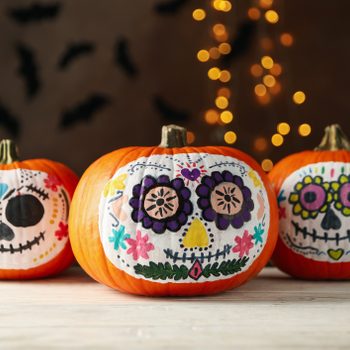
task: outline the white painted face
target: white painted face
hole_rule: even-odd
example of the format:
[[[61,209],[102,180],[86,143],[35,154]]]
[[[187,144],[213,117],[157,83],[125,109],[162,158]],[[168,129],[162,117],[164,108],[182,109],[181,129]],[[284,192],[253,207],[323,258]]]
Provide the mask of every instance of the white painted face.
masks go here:
[[[0,269],[20,269],[25,270],[39,266],[51,260],[62,251],[68,241],[68,230],[67,221],[69,201],[67,193],[57,177],[44,172],[22,169],[0,170]]]
[[[267,194],[259,175],[243,161],[227,156],[195,153],[170,155],[153,155],[149,157],[142,157],[117,170],[113,177],[106,185],[100,199],[99,210],[99,227],[102,244],[106,255],[112,264],[134,277],[162,283],[173,282],[203,282],[230,278],[234,275],[246,270],[260,254],[265,245],[270,223],[269,204]]]
[[[339,162],[323,162],[308,165],[297,170],[287,177],[282,186],[279,194],[280,220],[280,236],[285,244],[294,252],[312,260],[335,263],[350,261],[350,164]]]

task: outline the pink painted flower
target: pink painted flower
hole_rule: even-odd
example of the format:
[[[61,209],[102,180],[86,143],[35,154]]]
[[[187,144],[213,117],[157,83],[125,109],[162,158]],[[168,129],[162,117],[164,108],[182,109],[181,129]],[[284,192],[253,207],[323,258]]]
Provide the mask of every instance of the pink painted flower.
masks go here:
[[[61,239],[68,236],[68,225],[61,221],[59,224],[59,229],[55,231],[55,236],[56,236],[58,240],[63,240]]]
[[[56,187],[60,185],[61,185],[61,181],[54,175],[49,174],[47,178],[44,180],[45,186],[45,187],[50,189],[56,192],[58,188]]]
[[[154,246],[153,244],[148,242],[149,236],[146,234],[142,237],[141,231],[138,230],[136,233],[136,239],[129,238],[125,240],[130,246],[131,247],[127,250],[127,254],[132,254],[134,260],[138,260],[141,257],[145,259],[149,259],[148,251],[154,250]]]
[[[245,230],[242,238],[240,237],[235,237],[236,246],[233,247],[232,251],[235,252],[239,252],[239,257],[241,258],[245,255],[249,255],[249,251],[254,245],[252,241],[253,237],[247,230]]]

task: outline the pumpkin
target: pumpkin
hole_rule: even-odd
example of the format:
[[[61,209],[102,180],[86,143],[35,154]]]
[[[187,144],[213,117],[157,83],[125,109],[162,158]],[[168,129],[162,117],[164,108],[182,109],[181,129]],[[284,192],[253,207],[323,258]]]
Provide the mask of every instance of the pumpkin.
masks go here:
[[[38,159],[19,161],[15,144],[10,140],[2,140],[0,146],[0,279],[27,279],[43,277],[58,273],[69,266],[74,259],[68,238],[68,212],[72,195],[78,181],[77,177],[72,171],[62,164],[45,159]]]
[[[279,237],[273,259],[275,265],[285,272],[293,276],[306,279],[350,279],[350,143],[338,125],[331,125],[325,129],[325,135],[319,147],[312,151],[305,151],[291,155],[280,161],[273,169],[269,175],[274,185],[278,198],[280,222],[279,227]]]
[[[242,152],[226,147],[187,147],[186,142],[186,129],[172,125],[163,127],[163,137],[159,147],[130,147],[117,150],[103,156],[92,164],[82,176],[72,201],[69,221],[71,245],[76,258],[85,271],[94,279],[106,285],[121,291],[149,296],[213,294],[237,286],[251,278],[264,267],[271,255],[277,239],[277,203],[271,186],[266,175],[255,161]]]

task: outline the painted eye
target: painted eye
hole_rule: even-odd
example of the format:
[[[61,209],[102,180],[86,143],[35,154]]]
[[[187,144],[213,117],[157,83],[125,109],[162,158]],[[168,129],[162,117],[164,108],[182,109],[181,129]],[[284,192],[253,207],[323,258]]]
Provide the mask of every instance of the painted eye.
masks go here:
[[[350,207],[350,183],[346,183],[341,186],[339,194],[340,194],[340,200],[343,205],[347,207]]]
[[[36,197],[32,195],[27,194],[25,195],[19,195],[10,199],[7,205],[6,210],[6,217],[9,222],[13,225],[17,227],[24,227],[33,226],[37,224],[42,218],[44,214],[44,208],[40,201]]]
[[[326,193],[325,189],[321,186],[314,184],[309,184],[303,188],[300,194],[300,201],[303,208],[309,211],[316,211],[323,207],[326,201]]]

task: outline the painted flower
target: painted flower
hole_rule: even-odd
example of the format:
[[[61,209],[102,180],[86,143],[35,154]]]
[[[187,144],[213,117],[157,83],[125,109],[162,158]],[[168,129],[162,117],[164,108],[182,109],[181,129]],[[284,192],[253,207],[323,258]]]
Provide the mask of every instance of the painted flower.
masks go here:
[[[127,254],[132,254],[134,260],[136,261],[141,257],[145,259],[149,259],[149,257],[148,252],[155,249],[153,244],[148,242],[149,236],[146,234],[142,237],[141,231],[137,230],[136,233],[136,239],[128,238],[127,237],[126,241],[130,246],[131,247],[127,250]]]
[[[245,255],[248,255],[250,250],[254,245],[252,241],[253,236],[246,230],[245,230],[243,235],[242,238],[237,236],[236,238],[235,236],[236,247],[235,245],[232,249],[232,253],[233,252],[239,253],[239,257],[241,258]]]
[[[125,226],[121,225],[116,231],[116,229],[112,229],[112,236],[109,237],[109,242],[114,243],[114,249],[117,250],[120,248],[125,249],[127,248],[125,241],[130,238],[130,235],[125,233]]]
[[[216,171],[209,176],[207,175],[202,178],[201,184],[197,187],[196,192],[199,197],[197,204],[202,211],[202,215],[205,220],[212,222],[214,221],[218,229],[223,230],[227,229],[230,224],[235,228],[240,228],[251,219],[251,212],[254,208],[254,204],[251,198],[251,192],[249,188],[245,186],[241,177],[230,173],[229,171],[220,172]]]
[[[45,187],[52,190],[52,191],[56,192],[58,190],[58,186],[62,185],[61,184],[61,181],[54,175],[48,174],[47,178],[45,180],[44,178]]]
[[[304,177],[302,181],[297,183],[294,188],[294,192],[291,192],[289,196],[289,201],[293,206],[293,215],[300,215],[303,219],[307,219],[314,218],[320,213],[326,212],[330,204],[333,200],[332,193],[329,192],[330,184],[327,182],[323,182],[323,178],[320,176],[311,177],[309,175]]]
[[[254,232],[255,232],[253,236],[253,237],[255,240],[255,244],[260,243],[258,242],[263,243],[262,235],[263,235],[265,231],[264,230],[262,227],[261,223],[259,223],[259,225],[254,227]]]
[[[147,229],[152,229],[155,233],[159,234],[163,233],[167,229],[173,232],[178,231],[180,227],[186,224],[188,217],[193,212],[193,206],[190,200],[191,193],[189,189],[184,185],[184,181],[180,178],[176,178],[170,181],[169,176],[162,175],[157,178],[148,175],[143,178],[141,183],[133,187],[132,197],[129,201],[130,206],[133,208],[131,216],[134,222],[141,222],[143,227]]]
[[[341,175],[338,180],[337,182],[333,182],[332,181],[331,186],[335,193],[334,194],[335,208],[341,211],[344,216],[350,216],[350,176],[342,175]]]
[[[63,238],[68,236],[68,225],[61,221],[59,224],[59,229],[55,231],[55,236],[56,236],[58,240],[62,240]]]

